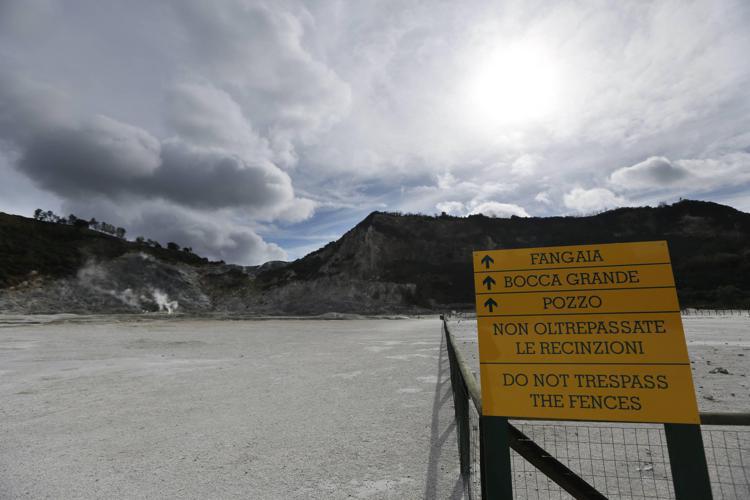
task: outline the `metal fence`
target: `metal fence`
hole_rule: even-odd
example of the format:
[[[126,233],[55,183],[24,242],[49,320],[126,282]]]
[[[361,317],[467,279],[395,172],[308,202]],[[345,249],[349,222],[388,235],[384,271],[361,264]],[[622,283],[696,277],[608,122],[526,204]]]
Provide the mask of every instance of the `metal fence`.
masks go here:
[[[664,499],[675,498],[663,425],[583,422],[535,421],[513,420],[509,427],[514,498],[535,500],[581,498]],[[714,499],[750,500],[750,414],[729,414],[701,413],[702,433]],[[446,321],[444,330],[449,360],[462,474],[466,496],[471,499],[482,498],[481,481],[481,394],[478,383]]]
[[[680,310],[683,316],[750,316],[750,309],[701,309],[688,308]]]
[[[449,361],[451,386],[453,398],[456,423],[456,431],[460,460],[460,470],[466,495],[471,499],[481,498],[481,477],[479,467],[481,463],[481,457],[479,433],[481,409],[481,402],[475,377],[468,370],[468,366],[463,359],[461,352],[456,349],[454,341],[446,323],[444,321],[444,332]]]

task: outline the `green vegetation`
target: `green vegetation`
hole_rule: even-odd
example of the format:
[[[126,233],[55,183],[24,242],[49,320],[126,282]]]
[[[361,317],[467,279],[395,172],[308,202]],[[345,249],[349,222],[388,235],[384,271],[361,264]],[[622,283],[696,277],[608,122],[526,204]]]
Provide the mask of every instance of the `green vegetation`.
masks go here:
[[[102,226],[108,229],[111,225],[104,226],[96,222],[96,229],[90,229],[91,222],[72,217],[62,218],[51,212],[43,212],[39,209],[39,217],[32,219],[0,213],[0,287],[12,286],[27,280],[31,275],[45,277],[57,278],[75,275],[78,269],[89,259],[105,260],[114,258],[131,251],[141,251],[152,255],[166,262],[182,262],[199,265],[209,262],[204,258],[198,257],[189,249],[178,250],[164,249],[156,241],[140,239],[130,243],[124,239],[125,229],[115,227],[113,231],[101,231]]]
[[[113,225],[102,221],[98,221],[94,218],[87,220],[79,218],[71,213],[67,218],[59,216],[50,210],[47,211],[37,208],[34,213],[34,219],[44,222],[51,222],[61,224],[65,224],[81,228],[89,228],[101,232],[115,236],[121,239],[125,239],[126,230],[121,227],[116,227]]]

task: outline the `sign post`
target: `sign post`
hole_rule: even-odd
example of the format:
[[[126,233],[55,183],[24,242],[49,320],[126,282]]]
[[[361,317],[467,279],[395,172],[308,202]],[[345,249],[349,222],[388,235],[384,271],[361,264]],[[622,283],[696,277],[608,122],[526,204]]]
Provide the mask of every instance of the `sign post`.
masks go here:
[[[481,459],[484,464],[482,469],[483,499],[502,500],[513,500],[512,489],[511,465],[508,430],[508,418],[493,416],[482,416],[480,437],[484,442],[480,444],[482,455]]]
[[[710,487],[700,433],[698,410],[667,244],[663,241],[485,251],[474,252],[474,275],[479,342],[483,417],[667,423],[667,438],[677,499],[694,498],[676,482],[690,481],[692,492],[700,491],[701,498],[710,498]]]

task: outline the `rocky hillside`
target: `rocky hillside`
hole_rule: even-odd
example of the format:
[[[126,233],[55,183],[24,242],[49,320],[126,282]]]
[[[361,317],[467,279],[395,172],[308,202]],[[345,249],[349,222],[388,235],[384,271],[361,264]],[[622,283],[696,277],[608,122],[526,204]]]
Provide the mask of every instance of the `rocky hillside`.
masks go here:
[[[0,213],[0,312],[37,313],[72,312],[78,313],[164,311],[177,309],[197,312],[215,310],[217,303],[231,304],[246,303],[245,295],[252,292],[245,268],[207,260],[187,251],[155,247],[150,244],[131,242],[87,228],[42,221]]]
[[[252,269],[212,262],[189,253],[129,242],[86,229],[0,214],[0,312],[131,312],[174,309],[197,313],[214,312],[262,314],[318,314],[328,312],[389,313],[473,307],[471,252],[478,250],[554,245],[637,241],[666,239],[669,243],[681,302],[684,307],[750,308],[750,215],[715,203],[683,201],[670,206],[616,209],[591,217],[567,217],[495,219],[479,215],[467,217],[408,215],[374,212],[338,240],[292,263],[273,262]]]
[[[750,215],[715,203],[692,201],[682,201],[671,206],[622,208],[587,217],[518,218],[500,219],[478,215],[466,217],[406,215],[374,212],[339,240],[283,268],[259,275],[259,287],[270,290],[293,283],[307,283],[327,280],[344,283],[359,283],[365,289],[373,283],[388,284],[391,290],[401,286],[403,300],[422,307],[473,307],[471,251],[540,246],[656,240],[666,239],[669,243],[681,304],[685,307],[733,307],[750,308]]]

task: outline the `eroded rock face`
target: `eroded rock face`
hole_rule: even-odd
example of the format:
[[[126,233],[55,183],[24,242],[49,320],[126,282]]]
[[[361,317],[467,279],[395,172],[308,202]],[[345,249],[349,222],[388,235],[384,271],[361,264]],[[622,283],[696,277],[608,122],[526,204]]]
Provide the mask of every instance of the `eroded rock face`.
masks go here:
[[[306,281],[294,281],[262,292],[255,290],[251,276],[243,276],[244,283],[236,283],[236,276],[228,283],[220,271],[205,273],[186,266],[179,266],[143,259],[137,255],[125,255],[106,263],[88,263],[74,279],[40,280],[21,286],[0,290],[0,310],[6,313],[28,314],[69,312],[82,313],[138,313],[143,312],[190,313],[213,312],[249,314],[266,314],[315,315],[330,312],[369,314],[386,313],[405,313],[417,310],[412,304],[416,285],[327,277]]]
[[[39,279],[0,291],[0,310],[7,312],[42,313],[67,312],[90,313],[125,313],[158,311],[173,313],[182,310],[198,312],[211,309],[211,303],[201,286],[200,275],[194,267],[188,265],[167,263],[143,252],[133,252],[105,261],[90,260],[80,268],[74,277],[53,279]]]
[[[408,312],[414,309],[413,298],[417,288],[412,284],[402,284],[333,276],[324,276],[309,280],[292,280],[266,290],[257,289],[253,274],[237,266],[219,265],[197,267],[180,263],[169,263],[142,252],[133,252],[102,262],[91,260],[79,269],[75,277],[54,279],[33,278],[20,285],[0,290],[0,310],[7,313],[139,313],[143,312],[190,313],[214,312],[248,314],[289,314],[312,315],[330,312],[353,313],[375,313]],[[281,269],[282,265],[273,265],[270,269]]]
[[[282,268],[258,274],[258,283],[261,289],[272,289],[296,282],[309,282],[328,277],[351,282],[376,282],[407,286],[413,291],[401,305],[436,309],[473,307],[472,252],[476,250],[660,240],[668,241],[681,304],[686,307],[721,308],[747,308],[750,303],[750,215],[725,206],[707,202],[683,201],[669,206],[622,208],[588,217],[565,217],[496,219],[478,215],[467,217],[404,215],[377,212],[370,215],[336,242]]]

